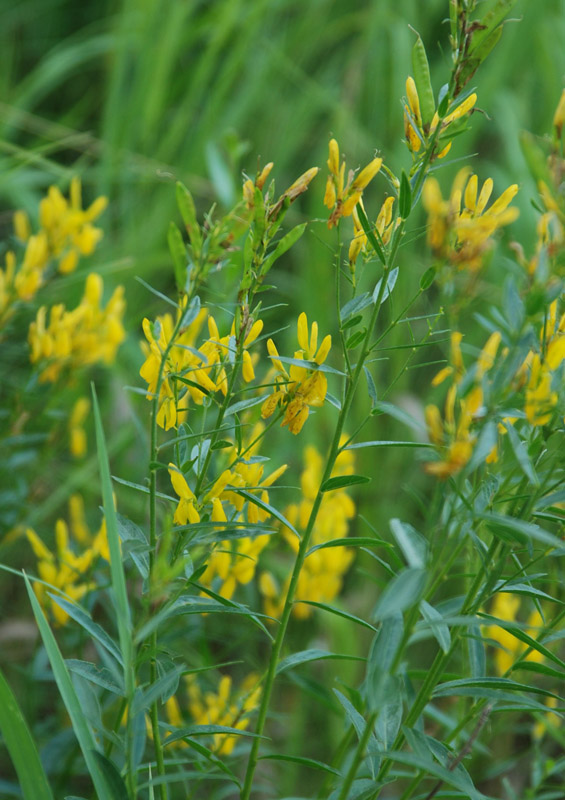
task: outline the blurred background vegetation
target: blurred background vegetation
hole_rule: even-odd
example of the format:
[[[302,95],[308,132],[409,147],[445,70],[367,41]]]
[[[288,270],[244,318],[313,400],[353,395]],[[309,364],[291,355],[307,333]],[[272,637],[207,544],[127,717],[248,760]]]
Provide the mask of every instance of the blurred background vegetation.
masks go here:
[[[48,185],[56,184],[66,193],[71,176],[80,174],[86,203],[103,193],[111,202],[101,221],[106,237],[97,251],[77,272],[44,289],[40,302],[77,301],[87,271],[103,274],[108,294],[116,283],[124,283],[128,302],[128,342],[122,347],[117,370],[99,375],[102,383],[112,383],[114,400],[108,424],[118,474],[139,482],[147,452],[148,407],[142,397],[125,395],[121,387],[139,383],[141,319],[165,311],[164,305],[134,279],[138,275],[163,292],[175,292],[167,241],[168,220],[178,220],[173,183],[180,179],[191,189],[201,215],[215,202],[227,210],[241,191],[242,171],[254,175],[258,163],[274,162],[278,189],[282,191],[304,170],[316,164],[323,169],[309,191],[295,204],[288,218],[324,218],[323,196],[328,139],[335,135],[351,167],[364,166],[377,151],[396,172],[410,167],[410,156],[403,142],[402,98],[416,28],[426,45],[436,94],[449,75],[448,0],[192,0],[124,0],[118,4],[93,0],[23,0],[3,4],[0,66],[0,240],[11,238],[13,209],[24,208],[33,216]],[[534,241],[536,219],[529,202],[537,193],[518,143],[524,128],[540,136],[547,132],[565,79],[565,4],[564,0],[519,1],[497,47],[475,78],[481,112],[473,115],[469,132],[456,142],[439,176],[445,195],[463,158],[481,178],[494,177],[496,197],[511,183],[519,183],[520,239],[527,249]],[[270,332],[292,321],[287,350],[294,341],[294,320],[302,309],[320,323],[321,332],[334,332],[327,288],[333,284],[333,239],[323,220],[314,225],[271,276],[280,291],[265,301],[288,303],[266,321]],[[374,526],[384,528],[415,488],[433,483],[413,461],[412,451],[378,451],[379,462],[358,465],[375,476],[361,510]],[[99,505],[94,454],[79,470],[70,463],[48,465],[35,516],[49,527],[73,490],[80,489],[93,510]],[[417,291],[420,275],[431,262],[423,233],[415,232],[402,248],[396,309]],[[402,401],[418,417],[417,386],[427,387],[437,365],[408,371],[385,398]],[[396,350],[376,371],[377,389],[387,386],[406,357],[406,351]],[[294,466],[294,484],[301,464],[296,440],[285,432],[276,463],[287,460]],[[494,256],[482,297],[501,284],[506,267],[503,255]],[[378,178],[366,193],[369,216],[375,219],[387,185]],[[380,417],[366,438],[395,438],[391,420]],[[145,511],[124,491],[120,509],[142,523]],[[226,298],[223,274],[213,282],[207,300],[221,305]],[[416,356],[413,366],[441,358],[441,350]],[[353,632],[344,625],[337,651],[356,650],[343,639]],[[319,442],[324,442],[323,413],[316,419]],[[402,331],[391,345],[407,342]],[[5,600],[12,588],[6,581],[2,593]],[[120,431],[124,417],[132,423]],[[397,438],[408,438],[401,427]]]

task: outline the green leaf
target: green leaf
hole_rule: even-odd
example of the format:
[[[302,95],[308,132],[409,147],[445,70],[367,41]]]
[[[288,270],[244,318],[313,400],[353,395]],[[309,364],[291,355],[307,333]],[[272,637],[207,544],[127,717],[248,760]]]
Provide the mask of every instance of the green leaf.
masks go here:
[[[365,684],[368,706],[372,710],[380,711],[386,701],[391,699],[391,691],[398,691],[398,686],[393,683],[393,678],[390,673],[403,639],[404,624],[401,611],[394,611],[390,616],[382,621],[380,628],[371,645],[368,658]]]
[[[194,201],[190,192],[181,182],[177,182],[176,187],[176,194],[177,204],[187,230],[194,253],[195,259],[199,258],[202,245],[202,238],[200,228],[197,221],[196,211]]]
[[[323,492],[327,492],[354,485],[370,483],[371,478],[366,476],[358,475],[352,474],[354,475],[344,475],[332,477],[326,480],[322,485],[320,491]]]
[[[143,579],[147,579],[149,575],[149,567],[148,544],[147,539],[143,531],[134,523],[126,517],[116,512],[116,518],[120,540],[127,545],[125,549],[135,565]]]
[[[354,615],[333,606],[316,601],[304,600],[297,599],[294,603],[303,603],[328,612],[343,618],[367,628],[376,631],[376,628],[368,622]]]
[[[484,613],[479,613],[480,617],[491,625],[497,625],[512,634],[513,636],[555,663],[563,669],[565,669],[565,662],[539,642],[534,639],[522,630],[505,621]]]
[[[408,523],[404,523],[396,517],[390,520],[390,528],[406,560],[409,567],[423,569],[427,563],[428,545],[426,539]]]
[[[374,408],[378,401],[377,390],[372,376],[369,370],[365,364],[363,367],[365,373],[367,384],[367,388],[371,402],[371,407]],[[349,450],[351,446],[347,448]]]
[[[407,219],[410,213],[412,205],[412,199],[410,182],[404,170],[402,170],[399,194],[399,212],[402,219]]]
[[[181,739],[190,738],[200,736],[215,735],[219,734],[234,735],[255,738],[267,738],[242,729],[219,725],[210,724],[208,725],[194,725],[181,728],[176,730],[164,740],[163,745],[165,747],[172,743]]]
[[[118,525],[114,503],[107,450],[95,388],[92,383],[93,406],[100,475],[101,479],[104,513],[106,524],[108,544],[110,553],[110,568],[120,645],[123,661],[127,697],[131,696],[133,673],[132,669],[133,657],[131,618],[124,571],[118,531]]]
[[[366,333],[366,327],[353,333],[351,337],[346,341],[346,349],[353,349],[359,345],[364,340]]]
[[[405,751],[385,751],[381,755],[394,762],[417,768],[460,790],[465,798],[470,798],[470,800],[487,800],[486,796],[475,789],[470,778],[465,773],[465,777],[455,770],[450,770],[440,765],[433,759],[431,755],[421,755]]]
[[[224,415],[224,419],[225,419],[234,414],[238,414],[242,411],[255,406],[265,401],[267,395],[263,395],[265,396],[255,397],[247,400],[239,401],[235,403],[228,407]]]
[[[420,609],[424,618],[430,627],[443,652],[448,654],[451,644],[451,638],[449,628],[444,621],[442,614],[425,600],[421,600],[420,605]]]
[[[69,717],[96,791],[100,799],[104,800],[113,796],[93,754],[96,749],[95,739],[88,724],[55,638],[44,615],[40,605],[33,591],[28,577],[24,574],[24,579],[34,615],[46,650],[56,683]]]
[[[481,514],[479,518],[484,520],[493,532],[502,534],[503,539],[505,533],[509,534],[511,538],[525,545],[530,540],[538,541],[552,547],[562,547],[562,541],[544,529],[535,524],[501,514],[495,513]]]
[[[477,53],[487,38],[490,37],[497,27],[503,22],[505,18],[517,1],[518,0],[498,0],[494,6],[480,21],[480,25],[474,30],[468,52],[470,56],[477,56]]]
[[[331,774],[340,776],[341,774],[338,770],[322,762],[313,759],[302,757],[277,754],[261,756],[260,755],[259,760],[276,760],[289,762],[327,772]]]
[[[337,539],[329,540],[320,544],[312,546],[307,552],[306,557],[318,550],[327,548],[344,546],[351,547],[373,547],[377,545],[390,548],[392,546],[387,542],[372,536],[368,537],[344,537]]]
[[[505,428],[506,428],[512,449],[517,460],[524,473],[533,485],[539,487],[539,480],[527,451],[526,447],[520,438],[514,426],[508,422],[503,422]]]
[[[2,672],[0,670],[0,731],[2,735],[3,743],[7,749],[15,769],[24,800],[54,800],[43,768],[35,743],[14,695]]]
[[[434,95],[431,83],[429,65],[424,45],[420,36],[418,35],[412,50],[412,64],[415,82],[420,104],[420,108],[423,124],[427,130],[433,118],[435,107]]]
[[[340,317],[342,321],[347,319],[358,313],[367,307],[372,303],[371,295],[367,292],[364,293],[348,301],[340,310]]]
[[[234,488],[230,489],[250,502],[277,519],[300,539],[302,538],[296,529],[286,518],[283,514],[274,507],[244,489]]]
[[[432,285],[435,279],[437,270],[432,266],[427,269],[423,274],[420,280],[420,290],[425,291]]]
[[[381,304],[385,302],[392,292],[396,284],[399,272],[399,267],[394,267],[388,274],[385,287],[382,293],[380,301]],[[375,304],[379,299],[383,277],[376,284],[372,294],[372,300]]]
[[[382,264],[386,267],[386,259],[381,246],[369,222],[365,212],[361,204],[357,204],[356,208],[361,224],[366,235],[377,255]]]
[[[89,613],[76,603],[67,601],[66,599],[53,593],[49,593],[50,598],[55,602],[76,622],[91,636],[103,646],[105,650],[113,656],[122,667],[123,663],[122,655],[118,646],[105,630],[97,623],[93,621]]]
[[[187,275],[188,262],[185,244],[183,240],[182,235],[176,224],[170,221],[168,233],[168,243],[169,249],[173,262],[175,279],[177,286],[179,292],[184,291]]]
[[[92,754],[106,780],[109,791],[109,797],[115,800],[123,800],[128,797],[128,792],[124,782],[115,764],[108,758],[98,751],[94,750]]]
[[[554,678],[561,681],[565,681],[565,672],[561,670],[557,670],[543,663],[531,661],[521,661],[512,668],[512,672],[523,671],[533,672]]]
[[[114,675],[109,669],[97,666],[93,663],[85,661],[73,659],[66,659],[66,666],[72,672],[81,676],[104,689],[121,696],[125,695],[123,686],[117,683]]]
[[[345,449],[347,450],[360,449],[368,447],[391,447],[414,448],[433,448],[435,445],[425,442],[400,441],[384,440],[377,440],[371,441],[350,444]]]
[[[331,659],[338,660],[364,660],[363,658],[344,654],[337,654],[316,648],[312,648],[295,653],[283,659],[277,664],[276,673],[278,675],[287,670],[302,664],[314,661]]]
[[[279,241],[274,250],[266,259],[261,267],[261,276],[265,276],[277,259],[285,253],[301,238],[307,227],[307,223],[303,223],[296,226],[291,230]]]
[[[426,571],[418,568],[408,568],[400,573],[388,583],[376,604],[372,617],[376,621],[384,620],[416,604],[420,599],[425,587],[426,579]]]

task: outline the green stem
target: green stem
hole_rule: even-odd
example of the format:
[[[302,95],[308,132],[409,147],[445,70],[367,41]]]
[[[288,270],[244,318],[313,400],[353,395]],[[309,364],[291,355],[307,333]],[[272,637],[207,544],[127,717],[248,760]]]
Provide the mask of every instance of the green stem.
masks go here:
[[[364,758],[367,745],[369,741],[378,712],[374,711],[368,716],[365,729],[362,736],[359,741],[349,768],[342,785],[338,800],[347,800],[349,791],[352,785],[358,770]]]

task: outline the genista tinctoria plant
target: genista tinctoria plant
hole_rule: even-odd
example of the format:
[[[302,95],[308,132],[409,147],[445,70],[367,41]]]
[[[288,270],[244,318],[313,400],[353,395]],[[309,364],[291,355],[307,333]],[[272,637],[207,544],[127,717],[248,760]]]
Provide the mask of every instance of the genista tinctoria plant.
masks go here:
[[[202,216],[185,185],[175,187],[182,227],[172,222],[167,236],[177,285],[174,298],[155,292],[162,311],[142,321],[139,403],[149,419],[148,471],[112,480],[98,399],[74,394],[61,436],[75,461],[86,457],[94,419],[105,518],[94,523],[76,491],[52,534],[39,514],[13,514],[10,537],[29,547],[38,566],[24,576],[44,647],[62,701],[50,731],[67,735],[70,763],[47,771],[55,786],[104,798],[353,798],[518,797],[510,779],[519,762],[510,730],[520,730],[522,798],[562,797],[562,611],[564,378],[565,366],[563,137],[565,97],[556,98],[552,132],[543,140],[524,134],[521,145],[540,194],[534,198],[538,242],[530,253],[517,241],[517,185],[499,186],[479,166],[459,163],[452,183],[446,177],[449,158],[465,162],[465,132],[481,105],[480,66],[498,41],[513,0],[449,2],[451,68],[442,87],[432,84],[425,45],[416,33],[398,125],[406,145],[404,163],[394,164],[380,148],[346,164],[336,138],[329,138],[326,175],[313,166],[281,193],[272,162],[244,177],[240,201],[224,216],[215,205]],[[16,337],[12,323],[56,270],[67,274],[101,237],[93,224],[106,203],[101,198],[83,212],[76,181],[69,201],[55,188],[42,203],[40,232],[32,235],[25,215],[15,215],[17,249],[7,251],[0,277],[2,336]],[[80,366],[112,362],[122,338],[123,293],[120,288],[103,304],[101,278],[89,274],[78,308],[40,306],[29,318],[27,365],[44,391]],[[306,296],[288,311],[289,334],[275,328],[276,288],[266,284],[274,264],[316,225],[336,247],[326,271],[335,296],[328,317],[315,321]],[[5,682],[0,725],[25,797],[36,797],[25,772],[51,796],[35,742]],[[382,469],[381,454],[396,448],[405,461],[413,504],[399,503],[388,530],[376,525]],[[402,249],[409,231],[419,231],[424,218],[426,231],[419,241],[426,267],[409,275],[409,295],[401,296]],[[306,191],[326,207],[327,220],[286,226]],[[417,414],[395,402],[393,387],[419,367]],[[122,494],[134,493],[148,508],[130,519],[119,512]],[[26,429],[20,417],[9,417],[13,437]],[[235,289],[216,304],[218,281]],[[488,283],[501,264],[511,265],[503,279]]]

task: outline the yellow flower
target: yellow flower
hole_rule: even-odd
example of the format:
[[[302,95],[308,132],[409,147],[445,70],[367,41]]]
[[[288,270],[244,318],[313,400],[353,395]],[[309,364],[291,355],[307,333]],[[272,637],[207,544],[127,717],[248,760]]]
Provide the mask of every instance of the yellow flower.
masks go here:
[[[312,606],[298,601],[303,600],[330,603],[341,593],[344,577],[354,558],[354,550],[341,546],[317,549],[307,557],[299,576],[293,613],[297,618],[306,619],[312,614]],[[348,536],[350,521],[355,515],[355,505],[345,490],[337,490],[323,495],[312,537],[312,544],[317,545]],[[291,524],[306,527],[321,481],[324,464],[322,457],[315,447],[309,446],[304,451],[304,468],[301,478],[302,498],[299,503],[288,506],[284,513]],[[260,577],[259,588],[264,600],[265,613],[275,618],[279,617],[283,608],[290,580],[288,575],[282,590],[271,572],[263,572]],[[332,476],[352,474],[354,467],[352,451],[343,450],[337,458]],[[297,538],[287,529],[283,529],[284,537],[295,553],[298,547]]]
[[[351,216],[356,206],[360,201],[364,190],[382,167],[382,158],[375,158],[355,176],[353,171],[349,172],[347,182],[345,182],[345,161],[340,165],[339,147],[336,139],[331,139],[329,145],[329,156],[327,161],[329,173],[326,184],[324,203],[332,212],[328,221],[328,228],[335,226],[340,218],[346,216]]]
[[[516,220],[519,214],[518,208],[508,207],[519,189],[516,184],[510,186],[503,193],[488,209],[486,207],[493,190],[493,183],[490,178],[485,181],[479,194],[477,175],[469,175],[469,169],[463,169],[456,176],[449,200],[443,200],[437,179],[431,177],[426,180],[423,190],[423,203],[428,215],[428,243],[436,256],[443,260],[449,261],[460,269],[467,268],[474,272],[481,267],[485,254],[491,246],[492,238],[496,230]]]
[[[196,499],[184,476],[173,463],[169,463],[169,473],[174,490],[179,499],[174,516],[174,522],[178,525],[194,524],[200,521],[200,515],[195,505]]]
[[[268,350],[278,374],[275,380],[276,386],[274,393],[263,402],[261,414],[264,419],[270,417],[280,402],[285,409],[282,426],[288,425],[290,431],[295,435],[300,432],[308,416],[310,407],[317,407],[323,404],[327,390],[327,381],[322,371],[309,367],[292,364],[287,372],[279,358],[278,351],[270,338],[267,344]],[[307,317],[304,312],[299,315],[297,327],[298,341],[301,349],[294,353],[294,359],[314,362],[318,366],[324,363],[331,347],[331,336],[327,334],[318,348],[318,325],[314,321],[309,337]]]
[[[109,364],[113,362],[118,348],[125,336],[122,320],[125,310],[124,289],[120,286],[115,289],[105,308],[100,305],[103,289],[102,277],[92,272],[87,278],[83,297],[78,307],[68,312],[62,303],[50,308],[49,324],[47,324],[47,310],[45,306],[41,307],[29,328],[30,360],[34,363],[39,362],[41,367],[39,382],[56,381],[64,369],[75,369],[93,364],[100,361]]]
[[[515,637],[506,629],[495,624],[489,626],[485,626],[483,630],[484,635],[498,643],[499,647],[495,651],[495,663],[499,675],[505,675],[513,666],[522,653],[527,649],[527,645]],[[515,622],[520,608],[520,598],[507,592],[499,592],[495,596],[491,611],[491,615],[505,622]],[[544,626],[540,613],[536,610],[528,616],[526,631],[532,638],[537,639],[538,629]],[[543,655],[533,648],[524,660],[528,661],[539,662],[543,661]]]
[[[79,601],[83,596],[96,587],[96,583],[85,580],[98,553],[92,548],[87,549],[78,557],[69,546],[69,536],[67,524],[59,518],[55,526],[56,544],[56,553],[51,552],[31,528],[27,529],[26,534],[38,561],[37,567],[40,578],[50,586],[40,583],[34,583],[34,591],[43,608],[51,612],[57,625],[65,625],[70,616],[49,596],[48,591],[63,596],[73,601]]]
[[[421,114],[420,101],[415,82],[410,75],[406,81],[406,93],[407,101],[404,105],[404,127],[407,146],[413,154],[418,154],[422,148],[427,146],[430,138],[435,132],[440,121],[437,109],[430,124],[424,124]],[[453,123],[470,113],[473,109],[477,100],[477,96],[474,92],[458,105],[452,108],[441,122],[440,136]],[[438,152],[434,151],[432,158],[442,158],[450,151],[452,141],[443,139],[438,148]],[[439,144],[439,135],[437,140]]]

